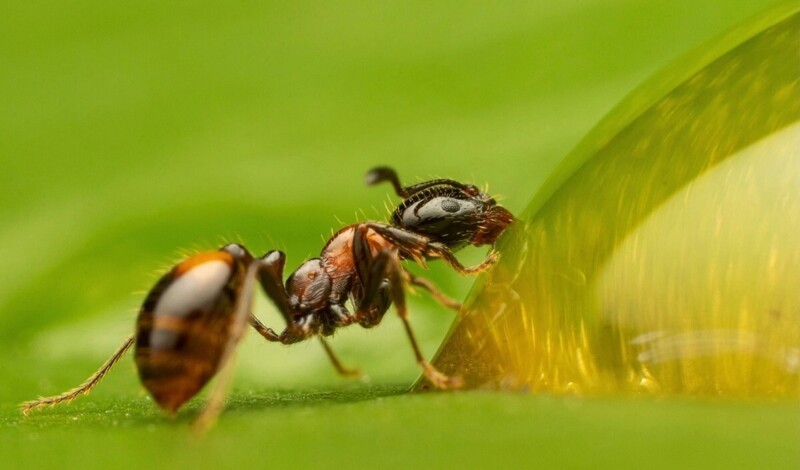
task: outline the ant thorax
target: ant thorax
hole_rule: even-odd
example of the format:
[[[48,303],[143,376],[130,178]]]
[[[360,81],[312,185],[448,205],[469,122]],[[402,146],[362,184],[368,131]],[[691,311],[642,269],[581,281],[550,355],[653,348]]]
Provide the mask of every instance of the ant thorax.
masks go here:
[[[343,228],[332,236],[323,249],[320,256],[322,265],[333,283],[333,292],[343,292],[348,290],[352,278],[356,273],[356,261],[353,248],[353,243],[358,223]],[[367,240],[373,258],[383,250],[397,251],[396,246],[371,229],[367,233]]]

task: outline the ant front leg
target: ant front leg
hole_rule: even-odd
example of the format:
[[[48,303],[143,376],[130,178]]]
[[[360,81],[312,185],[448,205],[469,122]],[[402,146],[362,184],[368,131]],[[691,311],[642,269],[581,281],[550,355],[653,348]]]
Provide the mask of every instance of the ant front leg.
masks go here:
[[[307,339],[309,334],[303,322],[295,320],[294,312],[283,282],[283,273],[285,265],[285,253],[278,251],[273,251],[271,257],[265,257],[261,262],[261,267],[259,271],[259,281],[263,290],[282,315],[287,325],[283,332],[279,334],[266,326],[251,314],[249,321],[250,325],[267,341],[290,344]],[[320,341],[328,357],[339,374],[347,377],[360,376],[360,371],[344,367],[330,346],[323,337],[319,336]],[[343,315],[345,314],[334,309],[336,313]]]
[[[287,324],[287,328],[294,323],[293,309],[290,302],[283,283],[283,272],[285,267],[286,255],[282,252],[278,250],[271,252],[272,256],[261,260],[261,268],[258,274],[258,279],[263,291],[275,306]],[[267,327],[251,313],[249,320],[250,325],[266,340],[270,342],[282,342],[283,335],[279,335],[271,328]]]
[[[304,331],[303,324],[295,320],[294,312],[283,282],[283,273],[285,265],[286,256],[283,252],[275,250],[260,260],[261,265],[258,274],[258,280],[264,292],[275,306],[285,321],[287,326],[281,334],[276,333],[273,329],[267,327],[251,314],[249,321],[250,325],[266,340],[272,342],[280,342],[284,344],[291,344],[307,338],[309,334]]]
[[[270,342],[281,342],[281,337],[275,331],[270,328],[265,326],[258,318],[251,314],[249,320],[250,325],[266,340]]]
[[[358,313],[371,311],[376,307],[385,311],[387,305],[382,302],[382,291],[388,290],[397,312],[402,321],[417,361],[422,368],[425,376],[434,386],[441,389],[454,388],[459,388],[463,381],[457,377],[450,377],[440,372],[425,359],[420,349],[408,319],[408,314],[404,289],[405,272],[402,267],[396,253],[384,249],[373,261],[370,275],[366,283],[367,287],[358,309]]]

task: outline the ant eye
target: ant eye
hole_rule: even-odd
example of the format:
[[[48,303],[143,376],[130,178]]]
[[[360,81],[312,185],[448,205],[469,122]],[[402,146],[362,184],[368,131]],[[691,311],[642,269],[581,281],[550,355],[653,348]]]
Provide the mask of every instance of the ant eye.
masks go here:
[[[461,206],[457,201],[450,199],[443,199],[441,202],[441,207],[444,211],[452,213],[458,212]]]

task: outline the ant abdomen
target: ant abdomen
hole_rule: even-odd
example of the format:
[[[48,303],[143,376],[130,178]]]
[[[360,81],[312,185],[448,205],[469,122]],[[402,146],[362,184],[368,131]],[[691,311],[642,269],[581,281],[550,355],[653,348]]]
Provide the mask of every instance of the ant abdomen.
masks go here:
[[[160,280],[148,295],[139,313],[136,324],[135,361],[142,384],[164,410],[173,413],[182,405],[199,392],[217,371],[229,334],[229,328],[246,268],[227,250],[196,254],[177,265]]]

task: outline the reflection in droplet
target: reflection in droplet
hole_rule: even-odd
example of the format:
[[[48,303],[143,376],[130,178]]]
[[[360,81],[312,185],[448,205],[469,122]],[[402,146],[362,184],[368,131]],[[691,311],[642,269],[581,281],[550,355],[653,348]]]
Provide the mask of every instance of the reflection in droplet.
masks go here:
[[[796,53],[800,47],[800,15],[793,5],[769,13],[740,28],[693,57],[693,64],[679,63],[632,95],[570,154],[501,241],[502,262],[474,289],[466,308],[434,362],[445,373],[463,376],[468,387],[528,389],[576,393],[630,392],[773,397],[797,396],[800,387],[800,70]]]

